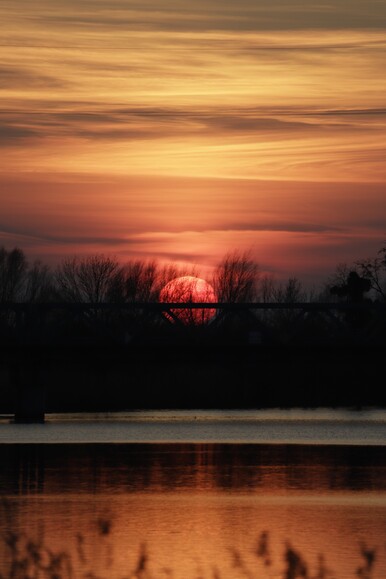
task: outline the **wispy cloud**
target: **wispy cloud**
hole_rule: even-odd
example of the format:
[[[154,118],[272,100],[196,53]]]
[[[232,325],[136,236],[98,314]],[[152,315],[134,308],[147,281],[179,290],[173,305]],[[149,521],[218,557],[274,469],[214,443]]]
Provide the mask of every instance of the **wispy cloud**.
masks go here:
[[[252,245],[267,267],[270,261],[276,269],[294,267],[312,270],[312,250],[319,260],[344,260],[357,233],[368,249],[386,230],[386,178],[385,39],[386,3],[382,0],[341,0],[313,2],[302,0],[277,0],[271,2],[216,0],[110,0],[17,0],[2,0],[0,11],[3,35],[0,51],[0,141],[2,161],[9,174],[0,176],[2,239],[22,242],[42,252],[100,251],[105,248],[126,257],[129,253],[214,262],[223,250]]]
[[[237,5],[229,0],[197,0],[193,3],[183,0],[169,0],[163,3],[153,0],[148,0],[141,2],[118,0],[107,3],[103,0],[83,0],[79,3],[72,0],[63,0],[53,3],[48,0],[40,0],[38,8],[34,10],[34,19],[41,24],[50,24],[57,23],[65,27],[85,29],[105,27],[117,29],[162,29],[172,32],[204,30],[236,30],[240,31],[261,30],[282,30],[364,28],[382,28],[382,22],[386,16],[386,9],[382,0],[368,0],[365,4],[360,0],[339,0],[315,3],[291,0],[277,0],[273,2],[257,2],[253,0],[240,0]],[[23,13],[30,11],[30,3],[26,0],[19,0],[17,8]],[[11,13],[15,6],[13,2],[7,0],[4,5]]]
[[[0,77],[2,86],[2,90],[7,89],[14,89],[15,88],[24,90],[28,90],[32,88],[36,88],[40,90],[45,88],[62,87],[64,82],[54,75],[52,76],[41,74],[35,71],[21,67],[9,66],[0,66]]]
[[[29,127],[22,126],[15,124],[1,122],[0,118],[0,147],[18,146],[22,143],[24,146],[33,139],[37,140],[40,136],[39,132]]]
[[[231,137],[239,136],[261,138],[279,134],[283,140],[293,137],[293,133],[308,135],[328,130],[339,134],[343,129],[346,133],[360,130],[369,132],[386,129],[386,110],[377,108],[341,110],[322,110],[294,107],[290,110],[270,110],[265,108],[253,110],[249,107],[210,107],[150,108],[127,107],[123,108],[98,109],[98,103],[91,104],[92,112],[84,111],[82,102],[71,106],[79,111],[42,111],[32,113],[28,112],[3,111],[3,117],[6,121],[0,127],[0,145],[6,146],[11,142],[23,144],[23,140],[53,138],[61,136],[77,139],[116,141],[137,141],[151,139],[168,139],[178,137],[186,139],[190,137]]]

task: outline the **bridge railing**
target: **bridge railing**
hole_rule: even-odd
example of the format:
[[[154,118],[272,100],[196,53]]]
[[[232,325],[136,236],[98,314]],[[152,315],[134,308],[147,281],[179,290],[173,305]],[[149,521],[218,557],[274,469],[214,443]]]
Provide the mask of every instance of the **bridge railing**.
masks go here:
[[[52,302],[48,303],[0,303],[0,340],[3,344],[10,338],[16,343],[25,342],[45,343],[59,336],[70,341],[70,336],[81,335],[86,328],[94,332],[93,339],[102,339],[125,343],[132,342],[132,336],[141,332],[142,338],[156,328],[162,333],[162,327],[168,331],[197,328],[203,333],[209,327],[212,335],[220,335],[222,331],[247,333],[251,342],[260,343],[268,341],[290,343],[301,335],[311,341],[330,341],[336,339],[361,342],[372,341],[384,342],[386,334],[386,304],[375,302],[351,303],[320,303],[316,302],[284,303],[269,302],[231,303],[218,302],[214,303],[146,302],[112,303],[87,303]],[[90,338],[85,332],[85,341]]]

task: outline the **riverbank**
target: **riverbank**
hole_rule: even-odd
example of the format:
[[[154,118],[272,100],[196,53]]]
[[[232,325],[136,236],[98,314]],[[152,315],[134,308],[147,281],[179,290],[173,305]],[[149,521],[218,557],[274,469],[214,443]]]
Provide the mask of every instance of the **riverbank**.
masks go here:
[[[140,411],[119,413],[85,414],[47,414],[45,424],[15,424],[10,416],[3,416],[0,420],[0,444],[98,444],[105,443],[128,444],[153,443],[217,443],[313,445],[325,445],[386,446],[386,410],[368,409],[363,411],[319,409],[306,411],[302,409],[282,410],[220,411],[191,410]]]

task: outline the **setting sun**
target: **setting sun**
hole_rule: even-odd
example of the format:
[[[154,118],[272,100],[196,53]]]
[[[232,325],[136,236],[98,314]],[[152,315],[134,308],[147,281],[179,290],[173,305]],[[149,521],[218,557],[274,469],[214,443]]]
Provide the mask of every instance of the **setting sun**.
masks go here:
[[[216,296],[213,288],[206,280],[192,276],[183,276],[174,279],[165,285],[160,294],[160,301],[164,303],[216,303]],[[168,319],[176,318],[186,324],[191,324],[196,325],[206,323],[212,319],[216,313],[215,308],[203,309],[175,309],[171,309],[172,316],[165,314]]]

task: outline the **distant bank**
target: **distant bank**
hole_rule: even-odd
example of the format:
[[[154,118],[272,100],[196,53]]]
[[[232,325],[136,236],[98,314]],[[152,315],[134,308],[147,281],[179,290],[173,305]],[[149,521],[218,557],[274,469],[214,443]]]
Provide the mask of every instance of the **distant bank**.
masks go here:
[[[342,409],[334,411],[327,409],[309,410],[295,409],[288,411],[279,409],[258,411],[226,411],[222,410],[208,411],[197,409],[189,411],[174,410],[160,411],[140,411],[124,413],[86,414],[48,415],[46,424],[38,425],[13,424],[5,416],[0,421],[0,444],[101,444],[112,443],[129,444],[158,443],[171,444],[210,443],[223,444],[235,443],[246,444],[321,445],[386,446],[386,411],[370,409],[360,412]]]

